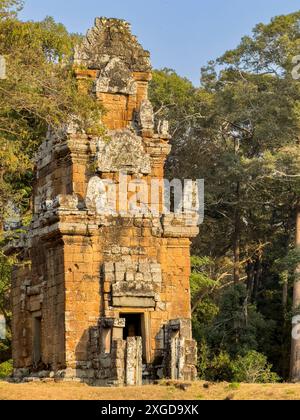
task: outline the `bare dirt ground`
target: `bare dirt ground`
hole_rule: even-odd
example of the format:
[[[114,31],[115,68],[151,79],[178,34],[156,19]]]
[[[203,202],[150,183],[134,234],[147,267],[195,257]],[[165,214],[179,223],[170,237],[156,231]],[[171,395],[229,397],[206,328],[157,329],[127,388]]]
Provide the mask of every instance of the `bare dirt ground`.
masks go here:
[[[186,391],[179,389],[173,384],[166,385],[165,383],[160,385],[116,389],[91,387],[83,384],[71,383],[43,383],[13,384],[2,381],[0,383],[0,400],[106,400],[210,400],[300,400],[300,385],[286,384],[269,384],[265,385],[229,384],[225,383],[208,385],[202,382],[193,383]]]

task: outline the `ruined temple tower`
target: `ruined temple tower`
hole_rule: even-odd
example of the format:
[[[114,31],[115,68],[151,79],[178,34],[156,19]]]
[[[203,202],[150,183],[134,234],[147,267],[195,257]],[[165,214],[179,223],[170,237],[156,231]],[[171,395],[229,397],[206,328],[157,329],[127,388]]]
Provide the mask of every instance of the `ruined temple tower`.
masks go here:
[[[151,76],[149,53],[143,49],[131,33],[129,24],[121,20],[98,18],[81,45],[75,52],[74,67],[80,89],[84,88],[86,79],[93,84],[94,93],[106,110],[102,119],[107,131],[103,139],[81,132],[72,124],[55,133],[51,133],[41,146],[36,161],[36,178],[34,190],[34,211],[32,223],[25,238],[13,246],[18,249],[22,264],[14,270],[12,290],[13,316],[13,357],[16,376],[38,375],[70,380],[77,379],[93,384],[114,386],[139,384],[162,378],[193,380],[196,376],[196,345],[192,338],[190,296],[190,239],[198,234],[197,223],[187,223],[188,215],[136,213],[132,215],[124,205],[128,201],[119,198],[114,212],[106,213],[102,211],[107,203],[107,186],[114,185],[117,193],[121,188],[121,177],[130,182],[151,184],[152,179],[163,180],[165,159],[170,151],[167,122],[155,123],[152,107],[148,99],[148,86]],[[132,184],[125,193],[133,194]]]

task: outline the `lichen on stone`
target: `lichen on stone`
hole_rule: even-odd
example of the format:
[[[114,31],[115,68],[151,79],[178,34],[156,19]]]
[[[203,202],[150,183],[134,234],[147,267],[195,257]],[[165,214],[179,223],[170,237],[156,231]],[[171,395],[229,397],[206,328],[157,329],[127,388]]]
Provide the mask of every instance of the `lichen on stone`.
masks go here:
[[[101,70],[105,68],[112,58],[119,57],[126,64],[130,72],[151,72],[150,53],[144,50],[138,42],[136,37],[132,34],[130,24],[125,21],[117,19],[96,18],[95,25],[87,34],[81,45],[77,46],[75,50],[74,63],[78,66],[85,66],[90,69]]]
[[[114,173],[122,171],[125,171],[130,174],[149,174],[151,171],[151,165],[150,156],[145,153],[142,138],[136,135],[135,133],[128,129],[119,130],[109,133],[111,139],[109,143],[99,140],[98,147],[98,171],[104,173]]]

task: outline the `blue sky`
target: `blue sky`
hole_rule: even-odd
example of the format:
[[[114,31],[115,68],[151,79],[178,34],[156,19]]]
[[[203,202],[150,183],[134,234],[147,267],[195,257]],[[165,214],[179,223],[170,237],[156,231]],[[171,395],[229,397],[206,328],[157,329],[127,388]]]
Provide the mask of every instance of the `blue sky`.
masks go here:
[[[181,75],[187,77],[195,83],[199,85],[200,68],[210,60],[220,56],[223,52],[236,46],[243,35],[250,34],[253,27],[260,22],[268,22],[273,16],[293,12],[300,9],[300,0],[146,0],[25,0],[25,7],[21,15],[22,19],[40,20],[48,15],[65,24],[70,31],[84,33],[92,24],[95,16],[117,17],[131,21],[133,31],[138,37],[143,46],[151,52],[152,62],[155,68],[169,67],[174,69]]]

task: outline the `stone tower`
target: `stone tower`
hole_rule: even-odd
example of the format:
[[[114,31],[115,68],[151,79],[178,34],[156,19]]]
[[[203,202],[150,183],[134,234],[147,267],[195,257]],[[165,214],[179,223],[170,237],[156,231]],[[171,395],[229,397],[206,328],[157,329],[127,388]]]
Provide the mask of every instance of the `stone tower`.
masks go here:
[[[197,223],[187,223],[188,214],[129,213],[126,198],[120,195],[113,212],[107,213],[101,211],[107,204],[107,185],[114,185],[117,193],[121,191],[121,182],[127,181],[125,194],[133,195],[132,185],[143,183],[150,186],[152,179],[163,180],[165,159],[170,151],[168,128],[166,121],[155,125],[152,107],[148,99],[148,85],[151,78],[151,67],[148,52],[144,50],[131,33],[129,24],[121,20],[98,18],[81,45],[75,52],[74,67],[80,88],[84,88],[87,79],[93,84],[95,94],[106,110],[102,120],[108,132],[101,139],[81,132],[71,124],[54,134],[50,134],[40,148],[36,161],[36,180],[34,188],[34,211],[32,223],[25,238],[14,245],[23,263],[14,270],[12,291],[13,311],[13,357],[16,376],[36,375],[71,380],[79,380],[94,384],[115,386],[147,383],[159,378],[165,378],[192,380],[196,377],[196,344],[192,339],[189,277],[190,273],[190,238],[198,234]],[[157,206],[161,209],[163,194],[161,190]],[[147,207],[150,202],[149,193],[142,204]]]

